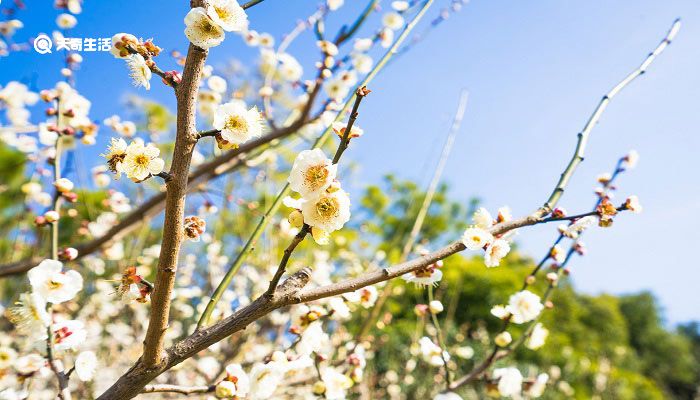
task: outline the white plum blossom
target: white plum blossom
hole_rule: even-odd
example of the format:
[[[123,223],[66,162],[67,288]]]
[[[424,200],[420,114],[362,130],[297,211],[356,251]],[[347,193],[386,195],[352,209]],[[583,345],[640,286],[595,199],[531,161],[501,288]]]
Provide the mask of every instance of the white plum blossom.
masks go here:
[[[549,334],[549,330],[544,327],[541,323],[537,323],[534,327],[527,340],[525,344],[528,349],[534,350],[538,349],[544,345]]]
[[[354,54],[352,57],[352,64],[354,68],[358,73],[363,74],[369,73],[372,69],[374,62],[371,56],[364,54]]]
[[[462,397],[461,397],[457,394],[453,392],[447,392],[445,393],[441,393],[436,395],[433,399],[434,400],[462,400]]]
[[[126,154],[121,167],[124,173],[131,179],[136,182],[143,181],[152,175],[156,175],[163,171],[164,167],[164,160],[159,157],[160,151],[156,146],[151,143],[145,145],[141,140],[135,140],[126,148]]]
[[[38,354],[33,353],[28,355],[20,357],[15,361],[14,368],[16,372],[22,375],[28,376],[38,371],[43,368],[46,364],[46,359]]]
[[[212,90],[219,93],[225,93],[227,89],[227,82],[224,78],[220,76],[215,75],[210,77],[207,80],[207,86]]]
[[[56,23],[59,28],[64,29],[71,29],[77,25],[77,21],[76,17],[70,14],[65,13],[61,13],[56,19]]]
[[[349,221],[350,217],[350,200],[348,194],[340,188],[330,193],[326,191],[320,194],[318,197],[304,201],[302,205],[302,213],[304,218],[304,222],[310,226],[314,227],[329,233],[341,229],[345,223]]]
[[[308,356],[313,353],[322,354],[330,347],[330,338],[323,330],[321,321],[314,321],[304,330],[299,341],[296,346],[297,354]]]
[[[517,324],[520,324],[534,320],[540,313],[544,307],[540,301],[540,297],[533,293],[527,290],[523,290],[514,294],[509,298],[509,302],[505,309],[512,315],[511,321]]]
[[[638,197],[635,195],[631,195],[626,199],[625,206],[626,208],[634,213],[641,213],[643,209],[640,202],[639,201]]]
[[[509,345],[512,341],[512,336],[509,332],[505,331],[500,333],[494,338],[494,342],[497,346],[501,347],[505,347]]]
[[[299,153],[294,162],[292,168],[288,181],[292,190],[301,194],[303,198],[313,198],[319,196],[329,187],[336,177],[337,168],[321,149],[314,149],[312,150],[305,150]]]
[[[294,57],[287,53],[282,53],[277,55],[277,61],[279,62],[279,66],[277,68],[280,77],[284,80],[288,82],[294,82],[298,81],[302,78],[303,72],[303,67]]]
[[[116,58],[126,58],[130,53],[124,47],[130,44],[138,43],[138,39],[134,35],[126,33],[119,33],[112,36],[111,41],[112,46],[109,52]]]
[[[401,277],[408,282],[413,283],[418,286],[431,286],[436,285],[441,280],[443,276],[443,272],[439,268],[431,267],[422,268],[406,274]]]
[[[391,3],[391,7],[395,10],[399,12],[407,11],[410,5],[408,1],[398,0]]]
[[[485,230],[490,228],[494,224],[494,220],[492,216],[487,209],[481,207],[475,211],[472,217],[472,220],[475,226]]]
[[[258,400],[269,399],[273,395],[284,376],[285,371],[278,363],[273,361],[266,364],[260,363],[256,363],[252,368],[250,374],[250,398],[253,400]]]
[[[500,261],[508,254],[510,250],[510,246],[508,242],[502,239],[496,239],[486,248],[484,258],[485,265],[488,267],[496,267],[500,265]]]
[[[341,7],[344,3],[344,0],[327,0],[327,2],[326,3],[329,10],[334,11]]]
[[[30,340],[36,341],[45,339],[47,335],[46,329],[51,322],[51,318],[46,309],[46,301],[42,296],[37,293],[22,293],[17,304],[8,310],[10,321],[15,324],[18,332],[29,337]]]
[[[353,382],[351,378],[335,369],[336,368],[327,367],[320,370],[320,375],[325,387],[324,398],[331,400],[345,400],[347,390],[353,386]]]
[[[419,340],[420,352],[422,357],[424,361],[428,362],[431,366],[440,366],[444,365],[444,359],[449,361],[449,354],[445,351],[444,351],[428,337],[424,336]]]
[[[64,321],[60,321],[52,325],[53,337],[53,346],[56,351],[73,350],[77,349],[84,342],[87,337],[87,333],[83,322],[78,320],[66,320]]]
[[[97,366],[97,358],[94,352],[90,351],[84,351],[79,354],[76,358],[74,367],[77,375],[80,380],[84,382],[91,381],[94,377]]]
[[[150,90],[150,80],[152,76],[152,73],[144,58],[141,54],[132,54],[126,57],[126,62],[129,69],[132,82],[135,87],[143,87],[147,90]]]
[[[476,227],[471,227],[466,229],[463,235],[462,241],[466,248],[470,250],[479,250],[492,243],[494,239],[492,234],[482,228]]]
[[[236,384],[231,381],[225,380],[218,383],[215,388],[215,393],[216,397],[224,399],[227,398],[232,398],[237,395]]]
[[[5,369],[11,367],[16,360],[17,356],[17,352],[10,347],[2,346],[4,347],[0,347],[0,369]]]
[[[224,29],[220,26],[208,15],[206,10],[202,7],[195,7],[189,11],[184,20],[186,25],[185,34],[192,44],[198,47],[205,49],[216,46],[222,43],[225,37]]]
[[[638,163],[639,159],[639,153],[635,150],[631,150],[623,159],[623,167],[628,170],[635,168]]]
[[[238,32],[246,30],[248,25],[248,20],[244,9],[240,6],[236,0],[210,0],[207,7],[207,14],[215,24],[219,26],[225,31],[234,31]]]
[[[535,381],[530,387],[527,392],[527,395],[531,398],[539,398],[544,392],[547,383],[549,379],[549,375],[546,373],[540,373],[535,380]]]
[[[263,125],[261,114],[255,106],[247,110],[241,101],[233,101],[219,106],[216,110],[213,123],[214,128],[220,130],[222,139],[233,146],[237,146],[251,139],[262,135]]]
[[[498,368],[494,370],[493,377],[498,380],[498,390],[500,395],[504,397],[513,397],[519,395],[522,390],[523,377],[519,370],[514,367],[509,367],[505,368]]]
[[[579,234],[597,223],[597,217],[593,216],[588,216],[580,218],[573,223],[568,226],[564,226],[559,229],[562,234],[568,237],[573,239],[577,238]]]
[[[353,47],[354,50],[360,52],[365,52],[369,50],[372,46],[373,42],[373,40],[369,38],[358,38],[357,40],[356,38]]]
[[[401,29],[404,25],[404,18],[397,12],[387,12],[382,18],[382,22],[385,27],[392,30],[396,30]]]
[[[27,274],[29,280],[33,291],[41,296],[48,302],[56,304],[71,300],[83,286],[83,278],[78,272],[73,270],[63,271],[63,264],[59,261],[46,259],[37,266],[29,270]]]
[[[245,372],[240,364],[230,364],[225,367],[226,376],[226,380],[233,382],[235,385],[236,392],[235,394],[241,398],[247,396],[250,390],[250,381],[248,376]]]

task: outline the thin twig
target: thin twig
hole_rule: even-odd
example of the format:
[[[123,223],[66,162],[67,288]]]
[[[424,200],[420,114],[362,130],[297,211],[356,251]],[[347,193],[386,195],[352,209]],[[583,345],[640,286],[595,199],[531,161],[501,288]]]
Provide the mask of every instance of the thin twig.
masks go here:
[[[185,386],[166,384],[156,384],[144,387],[141,393],[175,393],[187,395],[194,394],[210,393],[216,391],[216,385],[202,386]]]
[[[647,69],[672,41],[680,28],[680,17],[673,22],[671,28],[661,42],[645,59],[640,66],[629,74],[606,94],[601,99],[598,105],[590,116],[583,129],[578,135],[578,140],[575,152],[570,162],[562,173],[558,182],[549,198],[539,210],[540,216],[543,216],[551,212],[562,195],[565,188],[579,163],[583,161],[585,148],[591,131],[598,121],[612,99],[617,94],[636,78],[646,72]]]
[[[284,251],[283,256],[275,273],[269,284],[266,294],[269,296],[273,295],[282,276],[286,270],[286,267],[292,254],[296,248],[306,237],[310,230],[310,225],[304,224],[301,229],[293,239],[286,249]]]

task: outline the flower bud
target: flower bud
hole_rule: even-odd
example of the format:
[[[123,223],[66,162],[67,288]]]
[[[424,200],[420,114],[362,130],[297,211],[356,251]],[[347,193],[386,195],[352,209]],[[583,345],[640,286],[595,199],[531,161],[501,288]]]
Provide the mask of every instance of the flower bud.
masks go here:
[[[624,207],[628,210],[632,211],[634,213],[638,213],[642,212],[642,207],[637,196],[636,195],[632,195],[627,198],[625,202]]]
[[[533,275],[529,275],[526,277],[526,281],[527,285],[531,285],[535,283],[536,279],[537,278]]]
[[[441,302],[437,300],[432,300],[429,304],[430,311],[434,314],[438,314],[444,310],[444,306]]]
[[[426,315],[427,312],[429,307],[427,305],[423,304],[416,304],[414,308],[414,312],[417,316],[421,317]]]
[[[504,331],[496,336],[494,340],[494,342],[497,346],[501,347],[505,347],[509,345],[512,341],[512,337],[510,333],[506,331]]]
[[[553,284],[557,282],[558,280],[558,274],[554,272],[550,272],[546,274],[546,277],[547,281]]]
[[[70,261],[75,260],[78,256],[78,250],[74,248],[70,247],[61,250],[58,256],[61,261]]]
[[[47,211],[44,215],[44,217],[47,223],[53,223],[59,220],[60,216],[58,212],[54,210],[49,210],[51,211]]]
[[[236,386],[233,382],[226,380],[220,382],[216,385],[215,394],[218,398],[231,398],[236,395],[237,390]]]
[[[64,192],[66,193],[62,193],[62,197],[68,201],[68,202],[73,203],[77,201],[78,197],[77,193],[73,192]]]
[[[304,222],[302,213],[298,210],[294,210],[289,214],[288,219],[290,225],[296,228],[300,228],[302,227]]]
[[[46,218],[43,216],[36,216],[34,222],[36,226],[43,226],[47,224]]]
[[[326,386],[324,382],[322,381],[319,381],[315,382],[312,388],[314,394],[319,396],[324,394],[326,390]]]
[[[73,182],[66,178],[60,178],[54,182],[54,185],[58,191],[62,193],[69,192],[74,188],[74,186]]]
[[[274,91],[272,87],[268,86],[263,86],[259,91],[259,95],[262,97],[269,97],[273,95],[274,93]]]
[[[555,208],[552,212],[552,217],[557,218],[561,218],[566,217],[567,213],[565,209],[561,208]]]
[[[202,219],[196,216],[189,216],[185,218],[184,226],[184,230],[185,236],[191,240],[196,242],[200,240],[200,236],[205,232],[206,228],[206,222]]]

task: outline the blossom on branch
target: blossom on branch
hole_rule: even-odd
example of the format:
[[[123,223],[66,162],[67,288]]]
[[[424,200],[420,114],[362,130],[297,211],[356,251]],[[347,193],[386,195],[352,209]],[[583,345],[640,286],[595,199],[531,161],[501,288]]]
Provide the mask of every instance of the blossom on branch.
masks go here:
[[[320,195],[329,187],[336,177],[337,165],[332,164],[331,160],[327,157],[321,149],[314,149],[300,152],[296,158],[292,167],[288,181],[292,190],[298,192],[304,198],[313,198]]]
[[[44,260],[37,266],[28,271],[27,275],[34,292],[42,296],[48,302],[56,304],[70,300],[83,288],[83,278],[78,272],[73,270],[63,271],[63,265],[60,261],[52,260]]]
[[[263,119],[256,106],[246,110],[244,103],[240,101],[234,101],[228,103],[222,104],[217,107],[214,117],[213,126],[221,133],[216,137],[220,148],[236,148],[241,144],[253,138],[261,136],[263,131]]]
[[[134,140],[126,149],[126,155],[122,164],[122,170],[133,182],[141,182],[153,175],[157,175],[164,170],[164,160],[159,157],[160,151],[156,146],[151,143],[144,145],[144,142],[140,140]]]
[[[206,10],[207,15],[211,18],[211,20],[225,31],[244,31],[248,25],[248,20],[244,9],[240,6],[236,0],[210,0]]]
[[[186,25],[185,34],[192,44],[203,49],[207,49],[211,47],[217,46],[222,43],[225,37],[224,29],[220,26],[209,16],[204,8],[200,7],[190,9],[184,20]]]
[[[126,62],[129,69],[132,80],[135,87],[143,87],[147,90],[150,90],[150,80],[152,76],[152,73],[144,58],[141,54],[132,54],[126,57]]]

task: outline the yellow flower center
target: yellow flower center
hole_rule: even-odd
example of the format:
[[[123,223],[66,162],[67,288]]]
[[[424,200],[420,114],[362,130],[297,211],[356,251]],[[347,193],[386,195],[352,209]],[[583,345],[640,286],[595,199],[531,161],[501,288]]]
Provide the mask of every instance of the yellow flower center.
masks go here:
[[[203,19],[200,25],[201,30],[205,33],[211,34],[215,34],[217,30],[217,29],[216,25],[211,22],[208,17],[204,19]]]
[[[316,210],[320,216],[327,220],[332,218],[336,216],[339,212],[339,205],[336,199],[331,197],[325,197],[316,202]]]
[[[140,154],[134,157],[134,163],[139,166],[144,167],[148,166],[149,162],[150,164],[150,159],[147,155],[143,154]]]
[[[236,115],[235,116],[231,116],[227,119],[225,124],[224,129],[232,131],[248,131],[248,124],[242,116]]]
[[[63,285],[63,283],[51,280],[49,280],[47,284],[48,288],[52,290],[55,290],[61,288]]]
[[[308,168],[305,173],[305,179],[304,184],[312,190],[316,190],[322,187],[326,181],[329,174],[328,169],[323,165],[316,165]]]
[[[230,18],[231,14],[227,8],[223,7],[218,7],[214,7],[216,13],[220,19],[225,21],[226,20]]]

